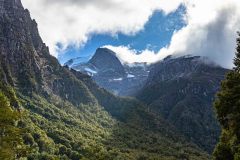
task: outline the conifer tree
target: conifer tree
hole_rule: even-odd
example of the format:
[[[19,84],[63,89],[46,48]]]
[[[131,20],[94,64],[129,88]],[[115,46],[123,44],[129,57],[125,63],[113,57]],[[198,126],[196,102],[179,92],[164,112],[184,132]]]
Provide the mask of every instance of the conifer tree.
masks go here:
[[[214,159],[217,160],[240,160],[240,33],[238,33],[236,53],[236,56],[234,60],[234,64],[235,66],[232,71],[231,71],[227,74],[226,78],[222,83],[220,92],[217,94],[217,98],[215,102],[215,106],[217,114],[218,119],[222,127],[222,132],[219,143],[216,147],[214,153]]]
[[[238,32],[239,38],[238,36],[237,41],[236,56],[234,60],[235,70],[235,71],[239,73],[240,71],[240,32]]]

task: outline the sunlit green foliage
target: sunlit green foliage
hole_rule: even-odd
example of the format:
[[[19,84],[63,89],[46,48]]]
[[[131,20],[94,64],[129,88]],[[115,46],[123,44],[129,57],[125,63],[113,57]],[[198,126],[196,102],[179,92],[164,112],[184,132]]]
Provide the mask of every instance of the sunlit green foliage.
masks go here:
[[[24,156],[25,153],[26,155],[26,151],[23,145],[22,135],[21,137],[22,132],[21,129],[16,126],[17,122],[20,118],[20,114],[19,112],[12,109],[10,105],[9,101],[5,95],[1,92],[0,93],[0,129],[1,127],[0,134],[0,159],[5,160],[9,160],[18,158]]]
[[[192,159],[208,159],[208,155],[203,153],[193,145],[186,142],[181,137],[173,136],[173,134],[178,134],[150,128],[139,119],[139,113],[133,113],[136,111],[129,111],[133,114],[130,120],[126,115],[127,122],[121,122],[115,119],[100,106],[80,105],[77,107],[68,102],[66,102],[52,98],[51,102],[35,94],[32,99],[22,96],[21,99],[22,99],[21,103],[25,104],[29,116],[20,125],[29,132],[24,135],[24,143],[32,147],[33,152],[27,157],[30,159],[40,159],[46,157],[54,159],[71,159],[76,160],[80,159],[101,160],[111,160],[120,159],[124,160],[149,159],[179,159],[180,157],[184,157]],[[144,110],[140,110],[138,111],[145,115]],[[146,122],[149,117],[145,117]],[[165,126],[166,124],[160,124]],[[121,104],[116,104],[117,106]]]

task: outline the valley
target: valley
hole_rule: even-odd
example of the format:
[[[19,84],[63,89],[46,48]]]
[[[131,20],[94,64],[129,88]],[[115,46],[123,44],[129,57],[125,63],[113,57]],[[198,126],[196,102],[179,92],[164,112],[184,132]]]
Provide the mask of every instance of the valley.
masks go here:
[[[123,62],[114,51],[107,48],[96,48],[95,54],[91,57],[79,57],[71,59],[63,65],[59,63],[58,59],[50,54],[49,48],[44,42],[39,34],[37,21],[31,18],[31,14],[22,4],[21,0],[0,0],[0,127],[0,159],[7,160],[17,159],[38,160],[207,160],[211,159],[215,148],[220,139],[222,124],[213,104],[216,99],[216,94],[221,88],[221,83],[230,70],[222,67],[206,57],[193,55],[169,56],[155,63],[142,62],[128,63]],[[228,122],[231,128],[235,123]]]

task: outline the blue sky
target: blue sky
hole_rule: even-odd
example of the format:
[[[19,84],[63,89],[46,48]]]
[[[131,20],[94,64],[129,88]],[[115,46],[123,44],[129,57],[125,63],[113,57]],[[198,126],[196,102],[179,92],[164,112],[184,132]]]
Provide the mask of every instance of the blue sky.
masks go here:
[[[91,57],[94,53],[97,48],[107,45],[118,46],[128,46],[132,49],[136,50],[140,52],[143,50],[147,49],[151,50],[155,52],[159,51],[163,46],[169,45],[171,38],[174,32],[180,29],[185,26],[185,21],[184,23],[183,17],[185,13],[185,7],[181,5],[176,11],[167,15],[160,11],[155,11],[149,20],[145,25],[143,30],[140,31],[134,35],[125,35],[120,33],[115,36],[104,34],[92,34],[91,38],[87,41],[85,45],[77,49],[75,46],[69,46],[65,53],[59,54],[57,58],[62,64],[70,59],[78,57]]]

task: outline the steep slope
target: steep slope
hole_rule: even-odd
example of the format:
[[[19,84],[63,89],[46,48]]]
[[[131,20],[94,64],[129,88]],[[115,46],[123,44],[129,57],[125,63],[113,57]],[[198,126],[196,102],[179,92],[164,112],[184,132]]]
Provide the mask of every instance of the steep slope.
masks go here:
[[[175,126],[187,137],[202,148],[211,153],[218,140],[220,129],[215,116],[212,105],[216,93],[219,88],[221,80],[223,79],[227,70],[215,65],[205,58],[186,56],[187,57],[174,58],[168,57],[164,60],[156,64],[151,71],[146,85],[142,91],[136,96],[141,100],[148,104],[153,112],[161,115]]]
[[[86,103],[94,101],[94,100],[87,88],[81,81],[77,81],[66,68],[61,67],[56,58],[52,57],[49,53],[48,49],[39,36],[36,22],[30,18],[30,15],[28,11],[23,9],[19,0],[15,1],[1,1],[3,9],[2,10],[0,25],[1,25],[1,43],[0,52],[1,64],[3,71],[3,75],[5,82],[10,84],[26,95],[30,95],[34,92],[40,93],[41,95],[46,96],[50,94],[54,94],[75,104],[78,104],[79,102]]]
[[[70,67],[76,70],[87,74],[93,77],[93,80],[100,86],[117,95],[126,96],[132,95],[136,93],[144,84],[147,78],[149,72],[150,66],[145,63],[126,64],[122,64],[118,58],[115,52],[111,51],[110,49],[104,48],[98,48],[95,53],[93,57],[87,62],[83,63],[82,62],[78,63],[76,59],[72,59],[65,63],[65,65]]]
[[[36,22],[30,18],[29,10],[24,10],[20,0],[0,0],[0,7],[0,89],[8,98],[12,106],[23,113],[21,120],[16,121],[16,127],[20,128],[24,131],[21,135],[25,145],[31,148],[27,153],[28,159],[71,159],[75,160],[82,159],[102,160],[109,159],[191,159],[208,159],[209,156],[193,144],[188,142],[177,132],[175,128],[165,121],[147,110],[147,107],[136,100],[130,99],[119,98],[98,87],[88,76],[77,72],[66,67],[62,67],[55,58],[50,55],[48,49],[39,36]]]

